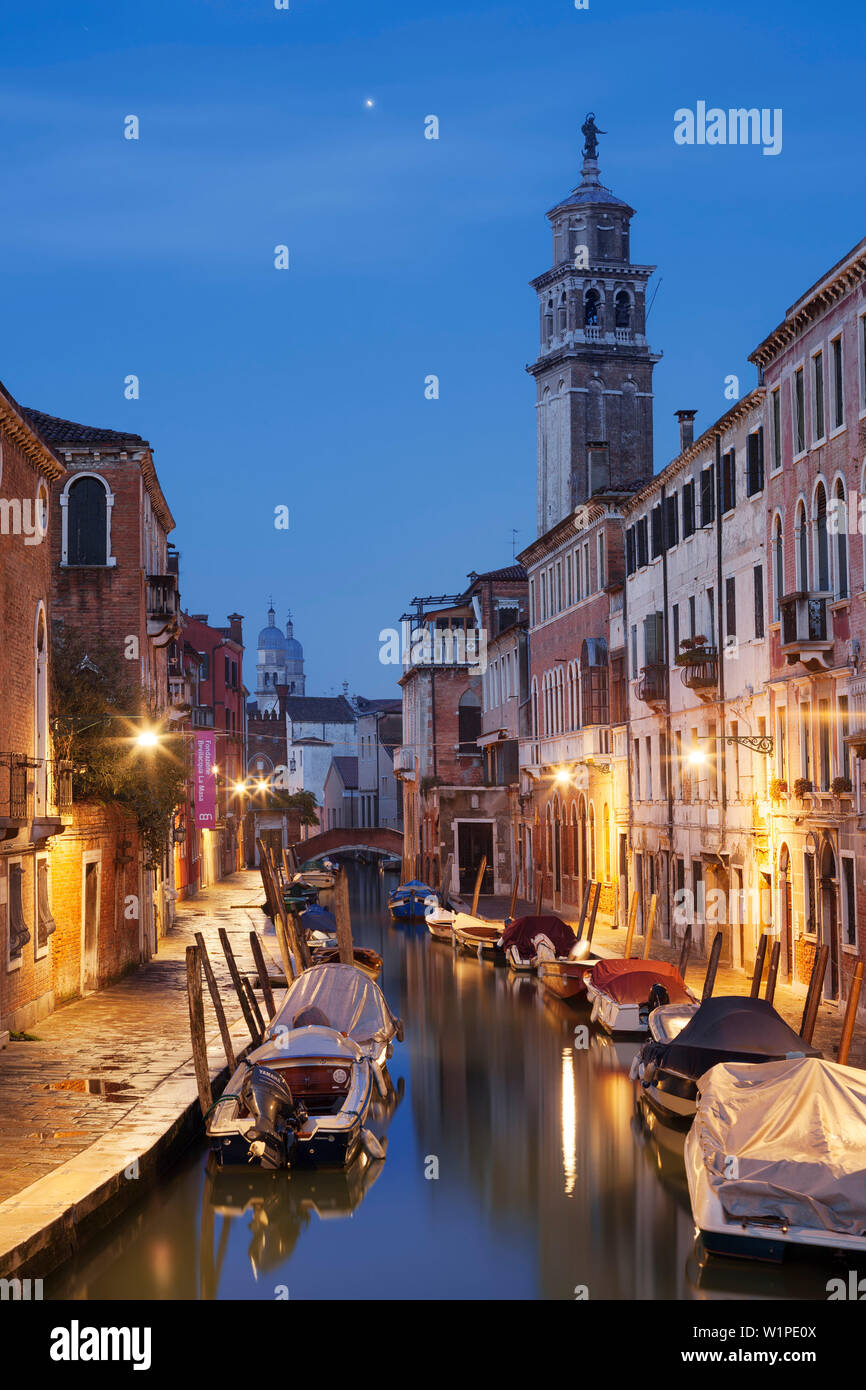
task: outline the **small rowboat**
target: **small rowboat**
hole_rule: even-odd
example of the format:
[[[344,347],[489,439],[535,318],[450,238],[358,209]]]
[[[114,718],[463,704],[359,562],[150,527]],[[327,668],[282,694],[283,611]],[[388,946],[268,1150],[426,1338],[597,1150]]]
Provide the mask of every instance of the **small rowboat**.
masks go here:
[[[504,957],[501,941],[502,933],[505,926],[505,922],[492,922],[464,913],[457,913],[452,928],[453,937],[459,948],[468,953],[473,954]]]
[[[433,889],[418,880],[411,880],[401,885],[390,894],[388,901],[389,912],[395,920],[416,921],[424,920],[425,900],[431,896]]]
[[[305,870],[293,876],[293,886],[299,884],[305,887],[313,888],[317,890],[333,888],[335,883],[335,874],[325,870]]]
[[[438,940],[451,941],[453,936],[453,924],[457,914],[441,904],[435,896],[429,899],[425,911],[425,919],[428,930],[433,937]]]
[[[537,971],[539,980],[544,988],[557,997],[565,1001],[586,995],[586,979],[598,962],[605,958],[592,952],[588,941],[578,943],[571,955],[567,959],[547,957],[543,950],[539,951]]]
[[[354,965],[371,979],[375,981],[379,978],[382,968],[382,957],[370,948],[353,947]],[[313,948],[311,953],[313,964],[331,964],[340,962],[339,948],[329,947]]]

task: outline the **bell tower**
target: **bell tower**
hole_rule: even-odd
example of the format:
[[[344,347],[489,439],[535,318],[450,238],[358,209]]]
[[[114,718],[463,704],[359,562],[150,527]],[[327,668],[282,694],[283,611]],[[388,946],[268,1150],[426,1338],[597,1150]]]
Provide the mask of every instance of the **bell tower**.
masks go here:
[[[661,355],[652,353],[646,340],[646,290],[655,266],[633,264],[630,259],[630,222],[635,210],[600,183],[598,161],[598,134],[593,113],[589,113],[581,130],[585,140],[581,181],[569,196],[547,213],[553,232],[553,268],[531,282],[539,301],[540,349],[536,362],[527,368],[537,381],[538,533],[543,534],[599,490],[630,491],[648,479],[653,473],[652,372]]]

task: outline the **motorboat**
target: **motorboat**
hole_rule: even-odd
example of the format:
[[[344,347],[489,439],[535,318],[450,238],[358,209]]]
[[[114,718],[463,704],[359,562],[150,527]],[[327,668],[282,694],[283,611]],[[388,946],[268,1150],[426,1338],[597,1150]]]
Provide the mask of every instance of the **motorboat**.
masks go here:
[[[304,869],[294,875],[292,881],[293,886],[299,884],[305,887],[319,890],[333,888],[335,883],[335,875],[332,871],[323,869]]]
[[[511,969],[518,972],[536,973],[541,953],[546,953],[552,959],[566,957],[576,944],[575,934],[571,926],[556,915],[528,915],[518,918],[504,926],[501,935],[501,943]]]
[[[400,885],[389,895],[388,902],[389,911],[394,919],[411,921],[424,920],[424,900],[433,894],[433,890],[419,880],[410,880]]]
[[[452,928],[452,933],[455,944],[466,953],[505,958],[501,940],[503,931],[506,925],[504,921],[491,922],[468,913],[458,912],[455,916]]]
[[[569,1000],[586,995],[586,981],[594,966],[607,957],[594,950],[588,940],[576,941],[566,957],[558,957],[542,943],[537,954],[537,975],[543,987],[558,998]]]
[[[634,1080],[638,1078],[650,1104],[669,1122],[691,1123],[698,1105],[698,1079],[712,1067],[723,1062],[761,1063],[808,1056],[821,1057],[821,1052],[803,1041],[766,1000],[748,997],[719,996],[705,1000],[694,1012],[676,1003],[656,1009],[649,1017],[650,1036],[636,1059]]]
[[[586,994],[592,1006],[592,1022],[598,1021],[609,1033],[638,1033],[647,1031],[650,1012],[661,1005],[697,1003],[697,998],[685,984],[677,967],[665,961],[637,959],[600,960],[586,976]]]
[[[335,963],[312,965],[292,983],[258,1047],[238,1066],[223,1095],[210,1112],[206,1128],[219,1165],[252,1163],[266,1169],[306,1166],[347,1166],[363,1146],[371,1157],[381,1157],[381,1145],[365,1125],[376,1091],[383,1097],[390,1091],[385,1069],[395,1038],[402,1039],[402,1024],[394,1017],[377,985],[356,967]]]
[[[442,903],[436,894],[431,894],[425,901],[425,919],[429,932],[435,939],[451,941],[453,924],[457,913]]]
[[[307,933],[309,941],[318,945],[334,945],[336,938],[336,919],[333,913],[327,909],[314,902],[309,904],[300,914],[300,924]]]
[[[684,1153],[693,1217],[706,1253],[781,1262],[790,1246],[806,1246],[862,1258],[866,1252],[866,1072],[812,1056],[761,1063],[725,1062],[713,1067],[698,1080],[699,1100],[695,1120],[685,1142]]]

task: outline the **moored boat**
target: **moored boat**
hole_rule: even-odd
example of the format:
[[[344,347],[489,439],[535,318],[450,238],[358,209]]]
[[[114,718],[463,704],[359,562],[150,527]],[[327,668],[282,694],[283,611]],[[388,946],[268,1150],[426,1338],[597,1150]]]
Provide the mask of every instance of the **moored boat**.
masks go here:
[[[505,922],[490,922],[467,913],[458,913],[455,917],[452,927],[453,938],[458,947],[468,953],[505,958],[501,943],[502,932],[505,926]]]
[[[527,915],[519,918],[503,927],[501,940],[510,968],[518,972],[535,972],[540,959],[546,954],[551,958],[566,957],[576,944],[575,934],[571,926],[556,915]]]
[[[593,1008],[592,1017],[610,1033],[635,1033],[647,1031],[649,1015],[655,1007],[670,1003],[697,1003],[696,997],[686,985],[676,967],[662,960],[600,960],[586,976],[586,994]]]
[[[393,919],[412,921],[423,920],[425,899],[432,895],[433,890],[429,886],[418,880],[411,880],[400,885],[388,897],[388,907]]]
[[[441,903],[437,895],[433,894],[425,901],[425,919],[428,930],[435,939],[451,941],[453,933],[452,928],[457,913]]]
[[[866,1072],[813,1057],[756,1064],[729,1062],[714,1066],[699,1080],[699,1105],[684,1150],[692,1212],[706,1252],[780,1262],[789,1246],[805,1246],[863,1256],[866,1251]]]
[[[635,1073],[651,1105],[667,1120],[689,1124],[697,1109],[699,1080],[711,1067],[724,1062],[759,1063],[809,1056],[821,1057],[820,1051],[804,1042],[765,999],[746,997],[719,996],[707,999],[694,1012],[675,1004],[654,1010],[649,1019],[650,1037],[636,1058]]]
[[[389,1093],[385,1068],[395,1037],[402,1038],[402,1024],[393,1016],[381,992],[369,977],[351,966],[330,963],[311,966],[291,985],[262,1042],[235,1071],[225,1092],[208,1116],[207,1130],[218,1164],[251,1163],[269,1169],[298,1166],[338,1166],[350,1163],[362,1146],[376,1158],[379,1143],[364,1127],[376,1089],[382,1095]]]

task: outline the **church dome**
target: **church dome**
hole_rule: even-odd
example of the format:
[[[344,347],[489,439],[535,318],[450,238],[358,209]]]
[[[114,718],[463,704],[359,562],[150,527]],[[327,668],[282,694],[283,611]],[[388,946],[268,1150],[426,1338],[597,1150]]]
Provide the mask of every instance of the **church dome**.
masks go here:
[[[303,661],[303,648],[301,643],[297,639],[293,638],[283,639],[287,658],[290,661]]]
[[[257,643],[258,649],[265,650],[286,651],[288,644],[287,640],[280,629],[275,625],[275,612],[272,606],[268,614],[268,626],[262,629],[259,634]]]

